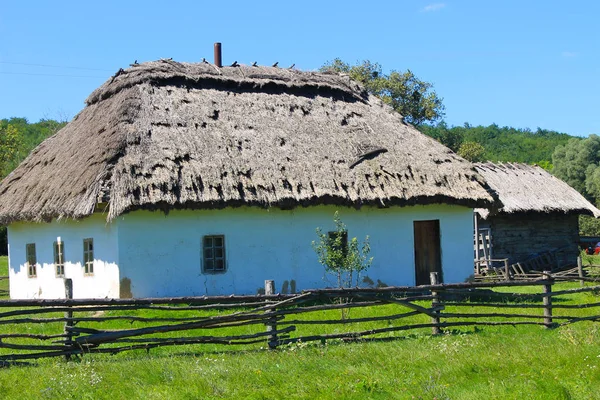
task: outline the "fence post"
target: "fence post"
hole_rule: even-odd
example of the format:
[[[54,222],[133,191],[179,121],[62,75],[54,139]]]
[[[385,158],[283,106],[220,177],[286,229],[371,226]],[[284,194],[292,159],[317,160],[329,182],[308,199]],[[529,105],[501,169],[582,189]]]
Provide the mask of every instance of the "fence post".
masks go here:
[[[582,257],[578,255],[577,260],[578,276],[581,278],[582,278],[585,276],[582,263]],[[583,279],[580,279],[580,286],[584,287],[584,283],[585,281]]]
[[[504,269],[506,281],[512,280],[512,278],[510,274],[509,267],[508,259],[504,259]]]
[[[265,280],[264,283],[265,295],[271,295],[275,294],[275,284],[274,280]],[[273,350],[277,348],[278,343],[278,339],[277,334],[271,334],[267,336],[269,349]],[[266,332],[272,332],[277,330],[277,324],[275,318],[267,319],[266,326]],[[265,311],[265,314],[271,314],[276,310],[274,309]]]
[[[73,326],[73,314],[72,310],[64,312],[64,317],[68,319],[65,322],[64,328],[64,332],[66,336],[65,342],[66,350],[68,351],[72,350],[72,340],[73,336],[69,328]],[[73,284],[72,279],[68,278],[64,278],[65,294],[65,299],[73,299]],[[68,362],[70,360],[71,354],[66,354],[65,357]]]
[[[546,295],[543,297],[544,313],[544,326],[548,329],[553,327],[552,316],[552,297],[549,295],[552,291],[552,283],[553,279],[550,271],[543,271],[543,276],[545,280],[550,281],[550,283],[543,285],[543,293]]]
[[[441,332],[441,328],[439,327],[440,321],[439,316],[433,316],[431,319],[432,324],[435,324],[432,328],[432,335],[439,335]],[[439,298],[439,292],[432,290],[431,293],[433,297],[432,302],[432,308],[438,307],[440,303]],[[439,283],[438,278],[438,272],[430,272],[430,279],[431,285],[436,285]],[[440,311],[433,311],[433,315],[438,315]]]

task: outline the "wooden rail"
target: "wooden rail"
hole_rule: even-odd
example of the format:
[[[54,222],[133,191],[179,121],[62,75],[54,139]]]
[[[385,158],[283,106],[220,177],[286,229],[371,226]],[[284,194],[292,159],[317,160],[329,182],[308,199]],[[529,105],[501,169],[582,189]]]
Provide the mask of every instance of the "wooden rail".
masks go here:
[[[362,288],[313,290],[291,295],[270,294],[275,283],[266,281],[266,295],[129,299],[102,299],[8,300],[0,301],[0,362],[61,356],[68,358],[89,353],[110,353],[167,346],[196,345],[221,345],[254,346],[262,344],[272,349],[299,342],[338,340],[363,340],[367,338],[389,338],[407,331],[428,330],[436,336],[448,328],[467,327],[537,325],[548,328],[585,321],[600,321],[600,298],[589,297],[590,301],[574,303],[569,300],[582,293],[600,293],[600,281],[594,277],[545,272],[540,276],[533,276],[525,280],[444,284],[438,284],[436,275],[432,274],[432,284],[415,287]],[[584,287],[555,287],[562,282],[579,282],[583,279]],[[530,293],[516,293],[510,289],[527,288]],[[359,311],[367,307],[378,312]],[[67,285],[66,298],[73,290]]]

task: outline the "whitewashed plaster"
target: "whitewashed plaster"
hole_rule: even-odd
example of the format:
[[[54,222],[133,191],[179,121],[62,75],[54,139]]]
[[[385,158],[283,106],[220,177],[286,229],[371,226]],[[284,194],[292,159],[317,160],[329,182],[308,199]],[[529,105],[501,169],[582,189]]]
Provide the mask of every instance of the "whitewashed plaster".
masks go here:
[[[284,281],[296,281],[296,290],[335,286],[335,277],[325,274],[310,243],[317,238],[315,229],[320,226],[324,232],[334,229],[333,217],[336,207],[321,206],[286,210],[243,207],[220,210],[172,211],[166,215],[160,212],[138,211],[123,215],[118,219],[120,276],[131,281],[131,294],[136,297],[233,294],[253,294],[263,287],[265,279],[275,279],[276,290],[281,290]],[[349,238],[356,237],[361,240],[369,234],[373,264],[366,274],[375,282],[380,281],[389,285],[413,285],[415,281],[413,220],[440,219],[443,273],[446,282],[461,282],[472,273],[472,208],[444,205],[423,206],[383,208],[339,209],[340,217],[347,226]],[[203,274],[201,244],[203,235],[225,235],[227,272],[218,274]]]
[[[8,226],[10,298],[65,298],[64,278],[56,276],[53,244],[59,236],[64,244],[65,270],[65,277],[73,280],[73,298],[90,298],[119,297],[118,244],[117,226],[106,224],[105,216],[94,215],[79,221],[67,220],[45,223],[15,223]],[[94,238],[94,275],[84,275],[83,263],[83,242],[84,238]],[[25,248],[27,243],[36,243],[37,277],[28,277]]]
[[[108,225],[104,215],[95,215],[80,221],[64,221],[48,223],[17,223],[9,226],[10,298],[64,298],[64,279],[56,277],[53,261],[53,243],[59,235],[65,244],[65,276],[73,280],[75,298],[119,297],[119,293],[141,297],[234,294],[255,294],[259,288],[263,288],[265,279],[274,279],[279,292],[285,281],[295,281],[296,290],[336,286],[335,277],[325,273],[311,245],[317,238],[315,229],[320,226],[324,232],[334,230],[333,216],[336,209],[348,229],[349,238],[356,237],[361,241],[369,234],[374,265],[366,273],[375,283],[379,281],[389,285],[414,285],[415,279],[413,221],[440,219],[443,278],[447,282],[461,282],[472,273],[472,208],[445,205],[380,208],[363,207],[359,210],[329,206],[310,207],[287,210],[246,207],[216,210],[172,211],[166,215],[162,212],[138,211],[124,214]],[[225,235],[227,271],[219,274],[203,274],[202,269],[202,239],[204,235]],[[94,276],[83,276],[83,238],[94,238]],[[25,243],[36,243],[38,277],[27,277]]]

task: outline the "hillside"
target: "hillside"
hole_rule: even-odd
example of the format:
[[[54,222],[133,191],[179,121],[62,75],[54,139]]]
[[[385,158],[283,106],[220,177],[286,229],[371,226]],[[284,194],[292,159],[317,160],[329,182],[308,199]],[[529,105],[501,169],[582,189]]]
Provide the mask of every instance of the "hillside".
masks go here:
[[[474,142],[483,146],[484,150],[480,161],[507,162],[519,162],[531,164],[535,163],[546,169],[552,169],[552,154],[556,146],[566,144],[570,139],[579,138],[563,133],[539,128],[535,131],[510,127],[500,127],[495,124],[487,126],[472,126],[467,123],[463,126],[448,127],[445,123],[440,123],[434,126],[424,125],[419,128],[422,132],[446,145],[458,153],[463,143]]]

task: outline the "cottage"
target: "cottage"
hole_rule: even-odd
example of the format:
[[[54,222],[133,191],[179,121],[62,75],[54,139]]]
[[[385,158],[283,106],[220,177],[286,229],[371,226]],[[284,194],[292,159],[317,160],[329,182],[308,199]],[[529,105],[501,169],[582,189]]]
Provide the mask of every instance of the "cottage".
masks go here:
[[[476,232],[479,246],[476,246],[476,260],[488,258],[499,259],[507,258],[510,263],[524,262],[538,255],[549,253],[553,255],[551,267],[560,267],[574,264],[579,253],[578,244],[579,238],[578,215],[582,214],[600,217],[600,211],[589,202],[578,192],[567,184],[538,166],[514,163],[496,164],[488,162],[475,165],[476,170],[480,173],[500,201],[499,208],[476,208],[475,219]]]
[[[278,286],[297,290],[334,285],[334,280],[327,277],[311,246],[317,227],[332,231],[334,213],[338,209],[351,237],[369,235],[374,263],[368,273],[370,279],[391,285],[427,283],[430,269],[440,271],[446,281],[461,281],[472,273],[472,213],[474,207],[485,207],[493,202],[472,165],[406,123],[400,115],[346,76],[258,66],[219,67],[208,63],[184,63],[163,60],[135,65],[119,72],[90,95],[84,108],[67,126],[36,148],[29,157],[0,184],[0,223],[8,225],[11,298],[54,298],[64,296],[64,278],[72,278],[75,298],[247,294],[256,293],[266,279],[274,279]]]

